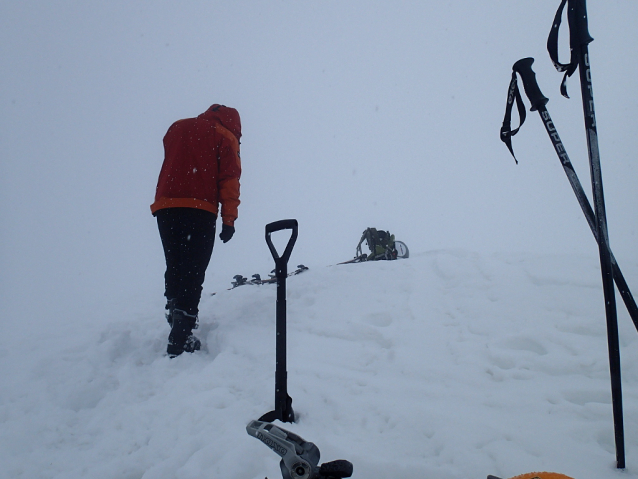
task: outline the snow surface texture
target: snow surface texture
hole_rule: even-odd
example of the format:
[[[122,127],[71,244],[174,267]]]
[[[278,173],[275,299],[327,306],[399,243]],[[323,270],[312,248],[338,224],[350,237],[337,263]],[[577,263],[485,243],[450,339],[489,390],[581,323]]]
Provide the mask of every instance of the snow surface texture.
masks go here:
[[[246,423],[274,407],[274,286],[225,292],[233,275],[267,274],[274,265],[263,238],[265,224],[288,217],[299,220],[299,238],[290,265],[304,263],[312,270],[289,281],[290,389],[300,420],[293,430],[319,446],[326,461],[340,456],[353,461],[357,478],[423,477],[463,479],[553,469],[578,478],[637,477],[635,331],[619,301],[624,381],[628,470],[620,477],[614,468],[603,306],[595,243],[538,116],[533,112],[514,142],[518,167],[498,139],[513,62],[531,55],[548,108],[586,191],[590,189],[578,78],[569,79],[570,101],[559,97],[560,76],[552,66],[544,46],[559,0],[412,1],[312,0],[151,2],[146,0],[95,2],[25,0],[0,2],[0,374],[0,478],[279,478],[276,456],[243,431]],[[168,332],[163,316],[163,253],[150,207],[163,157],[162,138],[172,121],[199,114],[214,102],[236,107],[242,116],[242,201],[233,241],[216,245],[205,285],[206,298],[202,305],[202,334],[209,351],[170,361],[162,356]],[[634,0],[589,0],[590,54],[611,246],[634,293],[638,296],[638,187],[638,93],[638,3]],[[327,267],[350,258],[365,227],[386,228],[409,245],[413,257],[404,262]],[[564,36],[560,58],[569,58]]]
[[[288,388],[299,421],[281,425],[319,446],[323,461],[345,458],[354,463],[354,477],[373,479],[400,477],[457,479],[484,478],[491,473],[506,477],[535,470],[559,471],[576,478],[638,477],[638,432],[634,426],[638,418],[638,335],[626,313],[620,315],[628,468],[624,475],[616,472],[603,304],[597,261],[578,256],[482,255],[461,250],[439,250],[414,255],[406,260],[316,268],[288,279]],[[144,316],[115,319],[83,342],[72,338],[41,350],[40,340],[22,375],[5,369],[0,399],[0,457],[3,478],[184,478],[275,479],[280,477],[278,456],[245,432],[245,424],[274,408],[275,285],[247,286],[205,297],[202,305],[200,334],[206,350],[171,360],[163,356],[168,329],[159,306]],[[626,270],[634,278],[638,272],[635,263]]]

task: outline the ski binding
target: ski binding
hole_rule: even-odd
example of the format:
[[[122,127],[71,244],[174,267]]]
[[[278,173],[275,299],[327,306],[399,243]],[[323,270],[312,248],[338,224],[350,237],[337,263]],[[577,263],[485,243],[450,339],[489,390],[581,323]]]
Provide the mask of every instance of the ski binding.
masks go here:
[[[353,465],[347,460],[336,460],[317,466],[320,458],[320,451],[314,443],[306,441],[299,436],[284,429],[267,422],[253,420],[249,423],[246,428],[248,434],[258,439],[271,449],[282,458],[280,464],[283,479],[336,479],[352,477]]]

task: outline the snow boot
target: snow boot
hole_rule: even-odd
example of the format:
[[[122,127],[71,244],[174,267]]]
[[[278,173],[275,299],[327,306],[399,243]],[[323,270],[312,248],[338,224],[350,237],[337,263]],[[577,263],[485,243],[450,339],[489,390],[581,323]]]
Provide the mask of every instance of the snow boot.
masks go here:
[[[191,353],[201,349],[201,343],[199,339],[192,335],[192,330],[198,328],[197,316],[191,315],[179,309],[173,309],[171,317],[171,331],[168,340],[167,353],[169,357],[173,358],[185,352]]]

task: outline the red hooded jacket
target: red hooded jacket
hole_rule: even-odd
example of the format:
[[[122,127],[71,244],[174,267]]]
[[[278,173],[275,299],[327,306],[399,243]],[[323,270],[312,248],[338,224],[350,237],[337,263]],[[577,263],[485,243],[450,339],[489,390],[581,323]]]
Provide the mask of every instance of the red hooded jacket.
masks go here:
[[[154,215],[158,210],[166,208],[183,207],[202,209],[217,214],[221,202],[221,214],[223,223],[232,226],[237,216],[237,209],[239,204],[241,167],[239,148],[239,140],[241,136],[241,123],[237,110],[222,105],[214,104],[204,113],[195,118],[179,120],[171,125],[164,138],[165,157],[156,188],[155,202],[151,206],[151,211]]]

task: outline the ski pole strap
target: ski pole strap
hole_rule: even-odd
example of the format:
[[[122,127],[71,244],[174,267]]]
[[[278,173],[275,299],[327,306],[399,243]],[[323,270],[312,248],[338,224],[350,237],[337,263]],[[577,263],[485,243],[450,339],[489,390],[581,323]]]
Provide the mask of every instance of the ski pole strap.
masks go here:
[[[563,10],[568,0],[562,0],[562,1],[556,13],[547,42],[547,49],[553,64],[558,72],[565,72],[560,88],[560,92],[564,97],[569,98],[566,86],[567,78],[573,75],[578,65],[578,57],[576,49],[574,47],[573,35],[574,33],[572,28],[570,28],[570,46],[571,54],[570,63],[564,64],[559,61],[558,54],[558,43],[559,31],[562,20]],[[571,14],[568,19],[571,25]]]
[[[588,32],[587,16],[585,0],[569,0],[568,10],[568,18],[571,56],[569,64],[564,64],[559,61],[558,54],[558,43],[559,31],[562,20],[563,10],[568,0],[562,0],[560,5],[556,13],[547,42],[547,49],[554,66],[558,72],[565,72],[560,88],[560,92],[564,97],[569,98],[566,85],[568,77],[571,77],[578,67],[579,59],[579,50],[581,46],[589,44],[593,39]]]
[[[501,140],[505,143],[516,162],[517,165],[518,162],[513,151],[512,142],[511,138],[518,133],[526,118],[525,106],[522,99],[518,86],[516,71],[513,71],[511,80],[509,85],[505,115],[500,133]],[[511,118],[514,101],[516,101],[520,123],[516,129],[512,130],[511,127]]]

